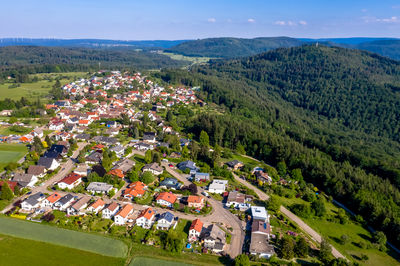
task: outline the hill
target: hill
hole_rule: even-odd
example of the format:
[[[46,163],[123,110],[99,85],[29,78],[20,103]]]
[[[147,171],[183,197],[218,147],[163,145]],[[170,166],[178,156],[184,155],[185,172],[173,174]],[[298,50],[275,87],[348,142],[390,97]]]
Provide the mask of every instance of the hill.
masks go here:
[[[355,45],[354,48],[370,51],[393,59],[400,60],[400,40],[376,40],[378,41],[366,42],[365,42]]]
[[[187,124],[187,130],[197,135],[203,129],[209,134],[211,143],[235,149],[242,145],[248,154],[275,165],[283,160],[290,169],[300,168],[306,180],[313,183],[334,197],[344,202],[378,229],[386,231],[390,239],[400,244],[400,166],[398,162],[400,157],[399,131],[400,109],[400,62],[363,51],[334,47],[314,46],[283,48],[258,55],[232,60],[215,60],[207,64],[192,67],[189,73],[181,71],[170,71],[162,72],[161,77],[166,81],[201,86],[200,96],[206,100],[225,107],[225,115],[205,114],[194,118]]]
[[[0,38],[0,46],[37,46],[60,47],[74,47],[97,48],[113,48],[124,47],[141,49],[156,48],[168,48],[179,44],[187,40],[175,40],[171,41],[167,40],[150,40],[132,41],[114,40],[92,39],[48,39],[40,38],[36,39],[28,38]]]
[[[60,47],[17,46],[9,46],[5,47],[0,47],[0,67],[12,67],[32,65],[76,65],[74,66],[83,65],[100,67],[98,66],[111,68],[114,67],[128,67],[140,69],[158,69],[164,67],[181,67],[186,62],[174,60],[164,55],[155,53],[139,51],[128,49],[119,50],[111,49],[68,48]]]
[[[301,45],[301,41],[293,38],[285,37],[266,37],[264,38],[245,39],[241,38],[212,38],[190,41],[184,42],[168,49],[165,51],[190,56],[200,56],[216,58],[231,58],[251,55],[282,47],[289,47]]]

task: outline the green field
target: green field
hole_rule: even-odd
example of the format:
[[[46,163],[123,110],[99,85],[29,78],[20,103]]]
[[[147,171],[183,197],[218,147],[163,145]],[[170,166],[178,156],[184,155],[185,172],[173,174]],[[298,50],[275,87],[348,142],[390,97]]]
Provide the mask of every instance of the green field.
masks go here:
[[[24,156],[27,152],[27,148],[25,145],[19,144],[0,144],[0,171],[2,171],[7,164],[11,162],[16,162]]]
[[[371,237],[371,233],[361,225],[351,220],[344,224],[336,222],[329,221],[325,218],[329,216],[334,217],[338,211],[340,209],[334,205],[330,201],[325,204],[327,211],[326,217],[320,218],[315,217],[307,218],[300,218],[312,228],[328,239],[331,244],[344,255],[355,262],[364,265],[399,265],[395,258],[386,253],[371,247],[366,249],[361,248],[357,243],[364,242],[365,244],[370,243]],[[296,203],[302,203],[310,204],[299,198],[289,198],[279,197],[284,206],[289,206]],[[339,242],[342,235],[346,235],[349,237],[349,241],[344,245]],[[361,261],[360,259],[363,254],[367,255],[369,259],[365,261]]]
[[[12,265],[16,266],[29,265],[35,266],[36,265],[46,266],[47,265],[51,266],[56,265],[105,265],[124,265],[124,259],[109,257],[104,256],[88,252],[42,242],[18,238],[4,235],[0,235],[0,266],[8,266]]]
[[[0,233],[16,237],[19,237],[32,240],[41,241],[49,243],[96,253],[108,256],[117,257],[125,257],[127,254],[127,246],[122,241],[97,235],[85,233],[39,224],[4,217],[0,217]]]
[[[24,135],[30,133],[32,130],[32,128],[19,126],[0,126],[0,135]],[[17,131],[11,130],[16,127],[19,130]]]
[[[188,266],[193,264],[189,264],[183,263],[170,261],[159,259],[144,257],[134,257],[129,265],[130,266],[154,266],[158,265],[169,266]]]
[[[51,81],[45,80],[39,80],[38,82],[28,83],[21,83],[20,87],[14,88],[8,88],[12,85],[15,85],[15,83],[8,83],[0,84],[0,100],[7,98],[15,100],[19,100],[21,97],[25,97],[31,100],[40,97],[43,101],[44,98],[52,88],[55,83],[55,80]],[[58,77],[62,78],[60,81],[62,85],[63,85],[74,80],[74,78],[85,77],[87,76],[87,73],[81,72],[69,72],[65,73],[56,73],[40,74],[30,75],[31,77],[36,76],[40,78],[44,78],[46,76],[50,77],[54,79]]]
[[[178,54],[166,52],[162,52],[161,54],[168,56],[172,59],[177,60],[184,61],[188,61],[192,63],[193,64],[202,63],[206,63],[211,59],[213,58],[205,57],[191,57]]]

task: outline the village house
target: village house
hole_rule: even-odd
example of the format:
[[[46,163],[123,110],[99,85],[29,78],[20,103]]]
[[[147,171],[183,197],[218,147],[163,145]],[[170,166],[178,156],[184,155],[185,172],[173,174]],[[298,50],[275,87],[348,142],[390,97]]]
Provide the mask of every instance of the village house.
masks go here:
[[[258,206],[251,206],[251,212],[253,220],[261,220],[266,222],[269,223],[269,217],[268,213],[264,207]]]
[[[38,193],[31,195],[27,198],[21,203],[21,209],[25,210],[26,211],[31,211],[35,209],[40,207],[40,204],[43,199],[44,201],[45,195],[42,193],[38,192]]]
[[[142,142],[138,142],[134,144],[133,147],[138,150],[142,151],[153,150],[154,148],[154,146],[147,143]]]
[[[204,242],[204,247],[211,249],[215,252],[222,252],[225,244],[226,242],[226,234],[221,228],[214,224],[213,224],[203,230],[201,236],[201,238]]]
[[[115,166],[112,168],[113,170],[118,169],[122,171],[122,172],[126,174],[127,173],[134,167],[136,163],[134,161],[127,158],[126,158],[122,160],[117,162]]]
[[[168,178],[170,177],[166,178],[162,181],[160,182],[159,187],[162,188],[167,189],[178,190],[182,188],[183,184],[179,183],[179,181],[178,180],[174,178]]]
[[[169,230],[171,227],[173,223],[175,218],[173,214],[169,212],[166,212],[161,214],[157,222],[157,227],[156,225],[157,230]],[[176,226],[176,223],[175,224]]]
[[[90,205],[87,209],[88,212],[91,212],[96,214],[104,208],[105,204],[105,202],[101,199],[100,198],[98,199]]]
[[[124,154],[125,150],[123,146],[122,145],[119,145],[115,146],[111,148],[110,147],[110,151],[115,152],[118,157],[122,157]]]
[[[142,169],[143,172],[148,171],[149,171],[155,175],[159,175],[163,173],[163,168],[157,163],[152,163],[150,164],[146,164]]]
[[[187,160],[189,161],[184,161],[178,164],[177,163],[177,168],[184,172],[185,172],[186,169],[189,169],[190,172],[194,174],[200,170],[193,161]]]
[[[88,175],[89,167],[88,165],[84,164],[79,164],[73,171],[74,173],[79,175],[83,177]]]
[[[197,182],[202,182],[211,180],[210,179],[210,175],[211,174],[207,173],[196,172],[194,176],[194,180]]]
[[[143,137],[143,141],[150,143],[155,143],[156,141],[156,133],[152,132],[144,132]]]
[[[17,182],[19,186],[24,187],[32,187],[37,183],[38,179],[37,177],[31,174],[19,173],[15,173],[12,179],[12,181]]]
[[[232,191],[228,194],[226,202],[226,206],[229,207],[233,206],[233,207],[242,211],[246,211],[249,207],[250,208],[249,204],[247,202],[251,201],[254,198],[251,196],[245,195],[236,191]]]
[[[209,185],[208,190],[211,193],[221,194],[225,192],[226,188],[227,183],[228,185],[228,180],[224,180],[214,179],[212,183]]]
[[[108,194],[113,187],[112,185],[106,183],[100,182],[92,182],[87,186],[86,190],[92,193],[93,194],[97,193],[102,194]]]
[[[133,211],[133,206],[130,204],[126,204],[114,217],[115,224],[120,225],[124,225],[128,219],[128,215],[130,215]]]
[[[82,183],[82,176],[79,176],[81,175],[75,173],[71,173],[58,182],[57,184],[60,189],[70,189],[70,190]]]
[[[141,212],[136,220],[136,225],[146,229],[150,229],[153,223],[154,223],[155,213],[152,208],[148,208],[142,211]]]
[[[110,175],[115,176],[122,179],[125,177],[124,172],[123,174],[122,170],[118,169],[113,169],[111,170],[106,174]]]
[[[73,195],[71,194],[67,194],[59,199],[59,200],[54,203],[53,208],[62,211],[66,210],[71,204],[75,199]]]
[[[193,195],[189,195],[187,199],[187,204],[189,208],[191,208],[202,209],[204,206],[204,198],[200,196]]]
[[[230,161],[226,163],[227,166],[235,171],[243,167],[244,165],[243,163],[237,160],[232,160],[234,161]]]
[[[162,192],[157,196],[156,200],[157,204],[168,207],[172,207],[174,203],[175,203],[177,199],[176,195],[170,192]]]
[[[59,167],[60,165],[57,161],[56,159],[52,158],[40,157],[37,165],[46,167],[45,168],[45,169],[53,171]]]
[[[103,208],[102,214],[102,218],[105,219],[111,219],[117,213],[120,208],[119,204],[115,202],[110,203],[104,210]]]
[[[46,198],[46,199],[43,200],[41,204],[43,208],[44,207],[47,207],[52,208],[56,201],[57,202],[61,197],[61,195],[56,192],[54,193]]]
[[[1,180],[0,178],[0,191],[1,191],[4,184],[7,183],[12,192],[15,193],[15,189],[18,185],[18,183],[14,181],[6,180]]]
[[[128,187],[124,190],[123,197],[128,199],[132,199],[136,197],[140,198],[141,197],[145,194],[147,187],[143,182],[139,181],[135,181],[127,186]]]
[[[83,209],[87,207],[89,200],[90,202],[90,197],[84,196],[78,200],[71,206],[67,208],[67,214],[70,215],[82,215],[84,214]]]
[[[27,171],[27,174],[32,174],[32,175],[37,177],[38,178],[44,177],[46,173],[45,172],[46,170],[44,166],[40,165],[30,165]]]
[[[200,219],[195,219],[192,223],[189,229],[188,240],[190,242],[198,241],[203,228],[203,221],[202,223]]]

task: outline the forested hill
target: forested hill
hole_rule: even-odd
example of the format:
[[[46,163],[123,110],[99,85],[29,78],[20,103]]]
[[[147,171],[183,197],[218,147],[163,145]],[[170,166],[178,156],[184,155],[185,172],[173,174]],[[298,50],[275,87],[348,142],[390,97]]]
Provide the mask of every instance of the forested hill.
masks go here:
[[[248,154],[275,165],[283,160],[290,169],[300,168],[306,180],[313,183],[335,198],[346,203],[351,209],[359,213],[377,229],[385,231],[390,239],[400,245],[400,142],[399,128],[400,112],[400,63],[368,52],[334,47],[327,47],[314,45],[276,50],[250,57],[232,60],[216,60],[204,65],[193,66],[189,71],[164,71],[159,75],[166,81],[201,86],[200,97],[207,101],[217,104],[227,111],[222,114],[203,114],[188,121],[189,125],[187,130],[197,135],[204,129],[209,135],[211,143],[235,149],[241,144]]]
[[[376,41],[366,42],[355,45],[353,46],[358,49],[370,51],[379,54],[393,59],[400,60],[400,40],[378,40]]]
[[[265,37],[261,38],[248,39],[236,38],[211,38],[191,41],[187,41],[167,49],[168,52],[171,52],[181,54],[188,56],[201,56],[215,58],[232,58],[252,55],[282,47],[287,47],[298,46],[302,44],[301,41],[293,38],[285,37]]]
[[[308,46],[293,48],[281,49],[239,60],[216,62],[205,68],[205,71],[215,71],[222,75],[228,75],[233,79],[243,79],[260,84],[266,91],[277,93],[284,100],[294,105],[314,112],[341,123],[350,129],[363,131],[370,134],[389,138],[400,142],[400,62],[392,60],[362,51],[339,48],[335,48]]]
[[[155,53],[138,51],[127,49],[114,50],[108,49],[71,48],[53,47],[23,46],[9,46],[5,47],[0,47],[0,67],[11,66],[20,66],[44,64],[49,65],[83,65],[98,66],[100,62],[101,67],[119,67],[117,68],[129,67],[139,69],[158,69],[164,67],[181,67],[186,62],[174,60],[169,57]]]

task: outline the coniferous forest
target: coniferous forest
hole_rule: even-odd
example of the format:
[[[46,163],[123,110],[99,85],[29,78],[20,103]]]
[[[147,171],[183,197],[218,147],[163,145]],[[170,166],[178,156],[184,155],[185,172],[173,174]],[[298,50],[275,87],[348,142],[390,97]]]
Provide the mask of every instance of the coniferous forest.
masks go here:
[[[301,168],[306,181],[314,184],[336,199],[346,203],[350,209],[362,215],[375,229],[385,231],[392,242],[400,243],[400,143],[399,125],[400,111],[400,62],[366,52],[335,47],[313,46],[303,46],[294,48],[284,48],[245,58],[230,60],[216,60],[208,64],[194,66],[189,70],[166,70],[157,75],[167,82],[201,86],[200,96],[205,100],[223,107],[222,114],[203,114],[188,120],[185,126],[187,131],[199,134],[202,129],[209,134],[211,143],[235,149],[239,144],[245,147],[246,153],[273,165],[283,161],[292,169]]]

